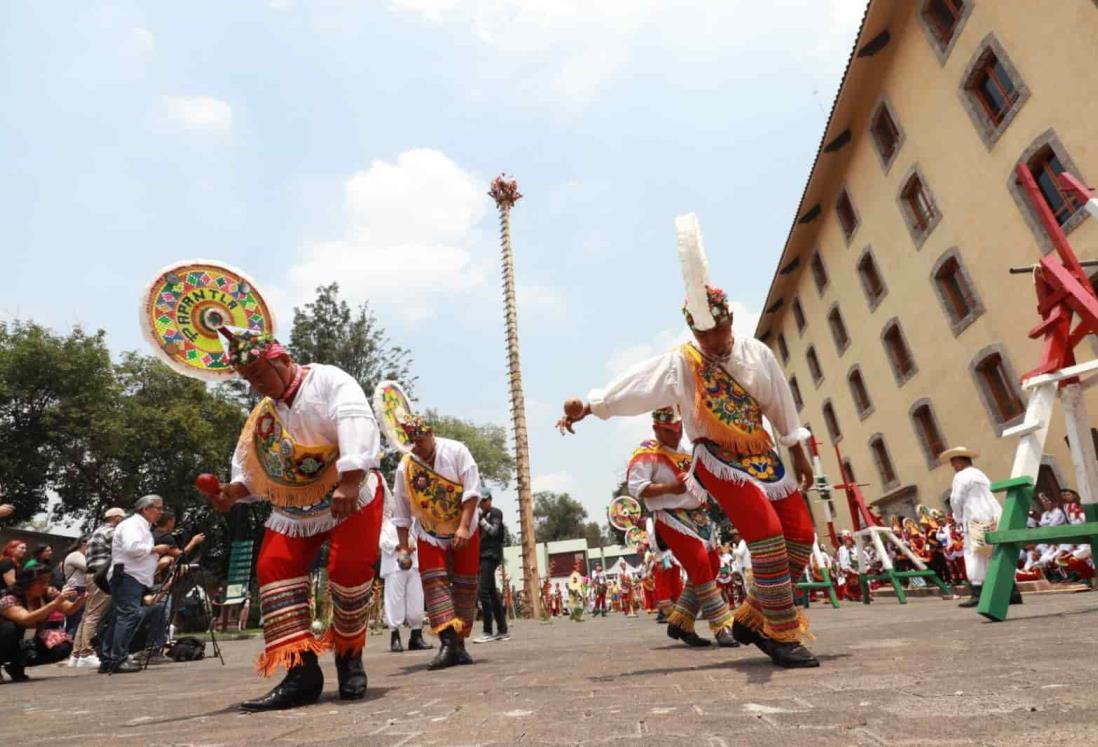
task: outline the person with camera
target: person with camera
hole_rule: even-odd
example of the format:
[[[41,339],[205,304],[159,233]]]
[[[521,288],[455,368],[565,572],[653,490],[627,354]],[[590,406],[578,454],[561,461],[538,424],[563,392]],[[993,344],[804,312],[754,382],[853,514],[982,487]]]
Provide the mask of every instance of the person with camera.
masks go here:
[[[117,526],[112,539],[109,585],[113,608],[113,618],[104,635],[99,672],[109,674],[141,671],[141,666],[128,660],[130,643],[143,619],[142,602],[147,589],[153,586],[160,558],[164,556],[177,557],[183,552],[178,548],[155,543],[152,528],[164,511],[163,500],[160,496],[151,494],[142,497],[135,504],[135,512]]]
[[[479,505],[480,513],[479,523],[481,531],[478,590],[478,600],[480,605],[483,628],[483,634],[472,642],[477,643],[510,640],[505,610],[496,585],[495,574],[503,559],[504,531],[502,510],[493,507],[491,491],[487,486],[483,486]],[[496,626],[493,634],[493,618]]]
[[[17,571],[15,583],[0,600],[0,662],[14,683],[29,680],[24,668],[64,661],[72,652],[72,641],[63,629],[48,626],[47,621],[55,614],[70,615],[77,611],[82,603],[75,589],[58,590],[49,585],[50,573],[47,568],[24,568]],[[27,629],[35,629],[35,636],[29,640],[24,640]]]

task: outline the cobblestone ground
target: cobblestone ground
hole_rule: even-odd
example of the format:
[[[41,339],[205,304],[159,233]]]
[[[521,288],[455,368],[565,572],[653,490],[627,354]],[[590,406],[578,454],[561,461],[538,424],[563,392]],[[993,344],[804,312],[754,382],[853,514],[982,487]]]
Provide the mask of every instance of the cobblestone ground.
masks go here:
[[[916,598],[904,607],[892,600],[833,609],[815,604],[810,612],[821,669],[782,671],[755,649],[691,650],[669,640],[652,618],[516,623],[511,641],[469,647],[478,664],[434,673],[424,671],[430,652],[388,653],[382,635],[370,640],[366,661],[371,686],[367,701],[344,703],[334,697],[335,674],[329,659],[324,665],[329,689],[318,705],[276,714],[241,714],[233,704],[266,688],[250,671],[260,644],[257,640],[225,642],[225,667],[215,660],[158,666],[145,673],[107,678],[85,670],[49,667],[32,671],[32,683],[0,686],[0,745],[264,745],[287,744],[380,745],[547,744],[758,745],[1089,745],[1098,744],[1098,693],[1093,686],[1098,650],[1088,639],[1098,620],[1098,593],[1031,595],[1006,623],[990,624],[952,602]]]

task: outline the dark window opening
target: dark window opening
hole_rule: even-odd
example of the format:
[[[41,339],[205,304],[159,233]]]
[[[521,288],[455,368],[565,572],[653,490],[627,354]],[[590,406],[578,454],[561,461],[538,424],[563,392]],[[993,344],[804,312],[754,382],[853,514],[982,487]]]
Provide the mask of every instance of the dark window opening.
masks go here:
[[[881,480],[883,484],[886,488],[897,481],[897,477],[894,466],[888,453],[883,437],[877,437],[871,440],[870,445]]]
[[[818,291],[822,294],[828,283],[828,276],[819,253],[819,251],[813,254],[810,265],[814,281]]]
[[[798,299],[794,299],[792,303],[792,311],[798,332],[803,332],[806,327],[806,318],[801,305]]]
[[[1008,377],[1002,357],[999,353],[992,353],[979,362],[975,368],[980,384],[987,395],[997,421],[1001,424],[1021,415],[1024,411],[1024,405],[1015,387]]]
[[[832,404],[828,401],[823,404],[822,410],[827,430],[830,438],[833,442],[837,442],[842,436]]]
[[[779,333],[777,340],[778,349],[783,363],[787,364],[790,356],[787,344],[783,334]]]
[[[911,415],[916,427],[917,433],[930,461],[936,460],[939,455],[946,450],[946,446],[935,418],[929,404],[924,404],[915,409]]]
[[[988,50],[978,62],[967,87],[980,105],[989,123],[996,127],[1002,123],[1007,115],[1020,99],[1020,94],[1015,83],[1001,60],[992,50]]]
[[[905,381],[914,371],[914,362],[909,349],[904,339],[898,323],[892,323],[885,332],[883,336],[883,342],[890,362],[897,376],[901,381]]]
[[[956,257],[951,257],[942,264],[935,274],[935,280],[940,290],[942,296],[946,301],[946,305],[951,321],[955,323],[962,321],[975,311],[971,301],[972,293],[966,278]]]
[[[918,233],[925,233],[936,216],[936,210],[921,180],[918,175],[913,175],[901,193],[901,197],[913,225]]]
[[[790,389],[798,412],[803,409],[803,400],[799,386],[796,377],[791,377],[789,380]]]
[[[898,146],[900,137],[898,129],[887,106],[881,105],[871,125],[871,131],[881,157],[887,162],[891,160]]]
[[[836,306],[829,311],[828,318],[828,323],[837,348],[840,354],[846,350],[850,343],[850,338],[838,307]]]
[[[815,383],[819,383],[823,378],[822,370],[814,347],[810,346],[806,352],[806,357],[809,370]]]
[[[836,204],[836,211],[845,237],[849,240],[852,236],[858,225],[858,221],[854,209],[847,192],[844,189],[839,195]]]
[[[854,369],[848,376],[848,382],[851,390],[852,396],[859,414],[864,415],[867,411],[871,409],[872,405],[865,383],[860,370]]]
[[[871,254],[866,254],[858,263],[858,272],[865,291],[870,301],[873,302],[879,301],[883,296],[885,292],[884,284],[876,264]]]
[[[1073,193],[1061,186],[1059,176],[1065,169],[1051,147],[1047,145],[1042,148],[1028,161],[1027,165],[1035,180],[1042,197],[1051,210],[1059,225],[1063,226],[1082,205]]]
[[[940,44],[944,48],[952,41],[954,33],[963,13],[964,7],[964,0],[929,0],[923,8],[923,13]]]
[[[843,458],[843,465],[845,472],[845,478],[851,482],[857,482],[857,478],[853,469],[852,464],[849,458]]]

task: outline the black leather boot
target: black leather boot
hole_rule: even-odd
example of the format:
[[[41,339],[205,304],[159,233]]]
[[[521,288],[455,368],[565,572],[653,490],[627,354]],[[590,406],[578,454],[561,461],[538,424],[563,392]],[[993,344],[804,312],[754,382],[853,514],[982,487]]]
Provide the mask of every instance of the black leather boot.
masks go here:
[[[982,586],[977,586],[975,585],[971,587],[972,594],[971,597],[957,605],[962,608],[972,608],[978,606],[982,590]]]
[[[1009,603],[1011,605],[1023,604],[1023,598],[1021,593],[1017,585],[1015,584],[1012,589],[1010,598]]]
[[[742,646],[736,639],[730,628],[726,628],[719,631],[715,636],[718,647],[729,647],[734,648]]]
[[[289,669],[284,678],[278,685],[261,697],[243,702],[240,707],[244,710],[253,711],[283,710],[316,703],[323,689],[323,674],[318,664],[316,654],[310,651],[303,654],[301,664]]]
[[[465,648],[466,638],[459,636],[457,640],[457,663],[460,665],[469,665],[474,664],[474,661]]]
[[[749,645],[756,644],[760,640],[761,636],[752,629],[738,620],[733,622],[732,633],[733,638],[743,645]]]
[[[394,629],[391,633],[390,651],[395,653],[404,651],[401,641],[399,630]]]
[[[668,623],[667,632],[668,637],[678,640],[691,647],[710,647],[712,642],[699,636],[693,631],[687,631],[676,625]]]
[[[441,643],[439,651],[426,668],[430,670],[436,670],[450,667],[458,664],[458,640],[457,635],[452,628],[448,628],[439,633],[439,638]]]
[[[428,650],[434,647],[425,640],[421,629],[412,629],[408,645],[408,650]]]
[[[367,679],[362,660],[362,651],[355,653],[349,653],[336,656],[336,664],[339,686],[339,697],[343,700],[356,700],[361,699],[365,696],[367,688]]]
[[[760,635],[756,645],[769,656],[774,663],[784,668],[810,668],[819,666],[819,661],[801,643],[782,643]]]
[[[668,623],[668,618],[665,614],[663,610],[659,610],[655,622],[658,624],[664,624]]]

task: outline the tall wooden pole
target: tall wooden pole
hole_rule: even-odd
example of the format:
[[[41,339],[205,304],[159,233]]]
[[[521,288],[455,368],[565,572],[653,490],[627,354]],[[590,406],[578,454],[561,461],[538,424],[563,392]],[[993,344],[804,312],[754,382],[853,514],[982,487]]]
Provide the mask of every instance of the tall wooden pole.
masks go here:
[[[510,210],[521,197],[515,180],[509,180],[502,174],[492,182],[489,194],[495,200],[500,216],[501,257],[511,403],[517,475],[522,555],[522,571],[525,595],[532,617],[538,618],[541,613],[540,586],[536,555],[536,543],[529,459],[529,449],[521,373],[513,256],[510,231]]]

